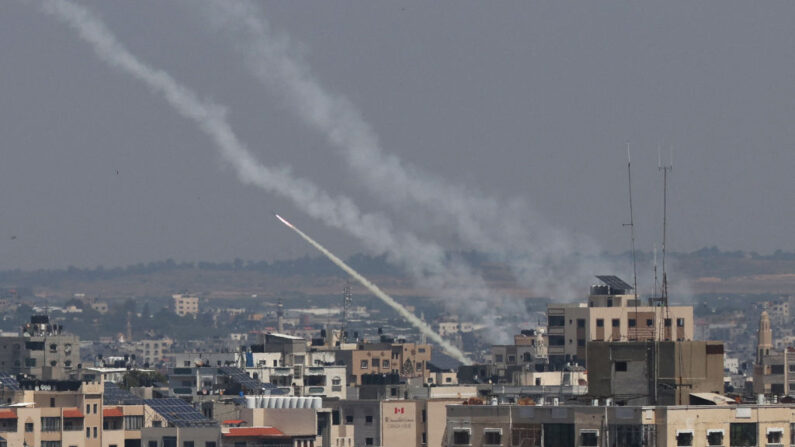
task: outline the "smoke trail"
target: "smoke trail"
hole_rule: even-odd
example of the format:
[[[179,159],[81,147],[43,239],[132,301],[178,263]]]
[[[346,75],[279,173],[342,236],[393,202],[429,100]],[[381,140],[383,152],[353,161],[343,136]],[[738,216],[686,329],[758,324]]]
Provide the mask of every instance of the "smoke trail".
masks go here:
[[[428,213],[440,223],[455,228],[463,243],[469,243],[479,250],[496,255],[511,266],[519,281],[542,293],[572,295],[566,280],[579,282],[578,286],[597,271],[606,267],[603,259],[593,263],[594,254],[599,252],[595,243],[586,238],[568,233],[546,222],[521,201],[502,202],[462,186],[449,184],[418,169],[383,151],[375,133],[349,101],[326,90],[297,55],[297,51],[287,36],[274,34],[257,5],[250,1],[230,2],[222,0],[205,0],[205,12],[215,26],[229,32],[235,45],[244,56],[247,64],[256,77],[284,99],[304,121],[324,135],[332,145],[341,149],[346,161],[363,179],[369,188],[404,213],[423,212],[425,222]],[[576,256],[583,252],[593,254],[585,257]],[[416,204],[422,205],[426,209],[419,211]]]
[[[344,230],[356,237],[369,249],[379,253],[386,253],[390,262],[403,266],[418,285],[433,290],[442,300],[451,301],[462,297],[471,303],[462,312],[486,321],[495,331],[492,339],[504,342],[507,335],[502,327],[491,324],[496,317],[496,309],[490,303],[492,294],[481,277],[474,275],[467,266],[449,259],[443,249],[437,245],[421,240],[409,233],[396,233],[387,219],[379,215],[362,213],[350,198],[342,196],[332,197],[307,180],[294,178],[287,167],[269,167],[258,162],[236,135],[226,119],[226,110],[219,105],[199,98],[195,92],[180,84],[166,72],[154,68],[140,61],[121,44],[100,20],[88,9],[65,0],[46,0],[44,10],[76,30],[81,38],[89,44],[101,60],[142,82],[165,99],[181,115],[195,122],[215,143],[224,159],[233,166],[241,182],[253,185],[291,200],[299,209],[333,227]]]
[[[336,265],[355,279],[385,303],[394,309],[410,323],[441,346],[446,352],[462,363],[471,365],[472,361],[456,347],[445,340],[435,332],[432,328],[409,311],[390,296],[384,292],[376,285],[360,274],[302,231],[280,216],[276,214],[277,218],[323,254]]]

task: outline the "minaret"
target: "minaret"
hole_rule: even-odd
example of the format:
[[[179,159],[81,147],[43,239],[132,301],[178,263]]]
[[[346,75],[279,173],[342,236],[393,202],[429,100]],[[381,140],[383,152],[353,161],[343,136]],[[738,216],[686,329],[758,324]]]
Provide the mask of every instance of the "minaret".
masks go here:
[[[757,359],[757,364],[762,364],[762,358],[770,353],[772,346],[772,331],[769,316],[766,310],[761,313],[758,334]]]

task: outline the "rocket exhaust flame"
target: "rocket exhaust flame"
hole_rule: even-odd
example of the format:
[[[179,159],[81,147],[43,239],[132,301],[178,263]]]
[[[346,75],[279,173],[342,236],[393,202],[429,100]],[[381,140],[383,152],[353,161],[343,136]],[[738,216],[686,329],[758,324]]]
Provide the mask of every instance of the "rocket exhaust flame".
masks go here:
[[[466,355],[457,348],[437,334],[428,324],[421,320],[390,296],[384,292],[376,285],[364,277],[328,250],[285,219],[276,214],[276,217],[283,223],[294,231],[302,238],[319,251],[340,268],[360,283],[386,304],[396,310],[401,316],[427,336],[441,346],[442,349],[457,360],[464,364],[471,364],[472,362]]]

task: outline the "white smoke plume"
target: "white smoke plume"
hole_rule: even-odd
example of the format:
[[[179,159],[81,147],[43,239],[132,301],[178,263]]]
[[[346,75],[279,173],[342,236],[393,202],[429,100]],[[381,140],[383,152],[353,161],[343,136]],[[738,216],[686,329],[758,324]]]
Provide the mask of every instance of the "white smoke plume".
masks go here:
[[[404,214],[419,212],[455,230],[462,242],[509,264],[520,282],[538,293],[557,298],[571,298],[582,295],[593,275],[615,267],[606,265],[598,256],[599,250],[594,242],[582,236],[576,236],[548,223],[520,200],[500,201],[463,186],[448,183],[404,162],[383,150],[376,134],[353,105],[343,97],[329,92],[300,58],[298,48],[287,36],[274,32],[257,4],[251,1],[228,2],[223,0],[204,0],[204,12],[216,28],[225,31],[255,76],[278,95],[311,127],[323,134],[331,144],[339,149],[347,162],[371,190]]]
[[[167,73],[143,63],[121,44],[99,18],[90,10],[66,0],[47,0],[43,3],[45,12],[57,18],[75,30],[83,41],[88,43],[99,58],[111,66],[143,83],[166,100],[180,115],[193,121],[212,139],[223,157],[234,169],[240,181],[291,200],[299,209],[333,227],[344,230],[362,241],[369,249],[379,253],[386,253],[390,261],[403,267],[420,286],[433,290],[439,298],[447,301],[463,299],[470,304],[460,311],[490,323],[496,318],[492,294],[481,277],[475,274],[465,265],[448,259],[444,250],[437,245],[420,239],[409,233],[397,233],[383,216],[361,212],[351,199],[344,196],[332,197],[307,180],[295,178],[288,167],[272,167],[260,163],[237,137],[227,120],[225,107],[200,98],[195,92],[178,82]],[[491,340],[505,342],[507,334],[496,328]]]

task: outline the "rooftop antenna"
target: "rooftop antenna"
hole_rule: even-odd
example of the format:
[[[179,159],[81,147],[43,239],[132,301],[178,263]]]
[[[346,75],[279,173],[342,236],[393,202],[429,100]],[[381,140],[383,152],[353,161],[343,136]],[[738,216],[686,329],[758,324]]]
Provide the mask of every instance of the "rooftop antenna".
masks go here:
[[[349,279],[348,279],[344,288],[343,305],[342,318],[340,338],[340,344],[345,343],[346,339],[345,331],[346,327],[348,310],[352,302],[351,293],[351,283]]]
[[[631,143],[627,142],[627,150],[628,184],[629,198],[630,220],[629,224],[624,224],[624,226],[629,226],[631,231],[631,245],[633,265],[633,279],[635,311],[635,339],[637,339],[638,321],[637,322],[638,308],[637,274],[636,263],[635,236],[634,223],[634,216],[632,198],[631,166],[630,145]]]
[[[653,264],[654,280],[654,284],[653,297],[657,297],[658,289],[658,284],[657,261],[657,248],[655,243],[653,246]]]
[[[658,170],[662,171],[664,184],[663,205],[663,227],[662,250],[662,293],[663,303],[666,308],[668,308],[669,304],[666,264],[666,255],[667,247],[666,243],[667,229],[667,179],[668,175],[672,170],[672,147],[671,150],[671,159],[670,164],[666,165],[662,164],[660,151],[658,147]]]

